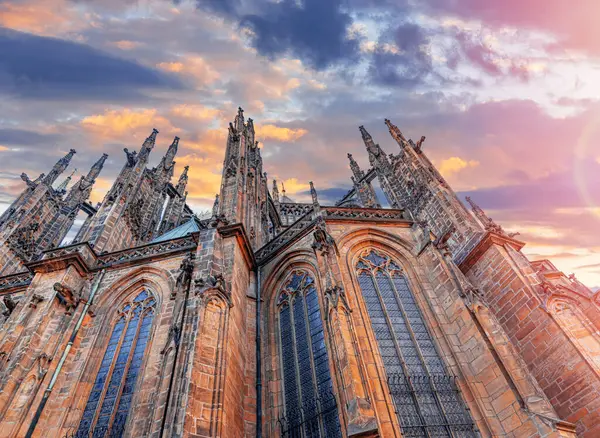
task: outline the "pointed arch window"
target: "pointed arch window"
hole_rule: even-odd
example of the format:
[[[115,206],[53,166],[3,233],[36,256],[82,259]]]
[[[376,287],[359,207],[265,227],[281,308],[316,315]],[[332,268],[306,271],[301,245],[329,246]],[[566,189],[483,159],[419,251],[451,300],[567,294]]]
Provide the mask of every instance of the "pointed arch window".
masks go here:
[[[305,271],[294,271],[280,293],[278,303],[280,338],[285,408],[285,415],[280,421],[282,436],[287,437],[317,438],[322,437],[334,438],[342,436],[336,401],[334,394],[317,294],[313,278]]]
[[[372,249],[369,249],[362,253],[356,266],[358,280],[371,322],[387,376],[388,384],[396,409],[403,436],[412,437],[475,437],[479,436],[466,406],[462,399],[454,377],[449,374],[434,344],[402,269],[389,257]]]
[[[156,307],[156,302],[152,295],[146,291],[142,291],[133,299],[123,304],[117,313],[114,326],[98,372],[80,422],[76,437],[81,438],[122,437],[127,419],[129,413],[138,375],[142,364]]]

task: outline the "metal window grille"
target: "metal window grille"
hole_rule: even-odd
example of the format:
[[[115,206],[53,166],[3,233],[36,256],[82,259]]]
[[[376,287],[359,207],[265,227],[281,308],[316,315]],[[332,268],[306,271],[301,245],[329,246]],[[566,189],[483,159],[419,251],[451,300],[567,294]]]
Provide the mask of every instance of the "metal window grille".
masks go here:
[[[80,438],[119,438],[123,435],[137,379],[143,360],[155,311],[156,303],[155,299],[144,290],[132,300],[122,305],[118,313],[116,321],[98,372],[77,431],[67,437]]]
[[[456,385],[456,379],[447,372],[400,266],[386,256],[371,249],[364,252],[356,266],[359,283],[386,371],[390,393],[394,402],[403,436],[412,437],[463,437],[467,438],[479,436],[473,421]]]
[[[279,297],[279,318],[285,413],[278,421],[283,437],[314,438],[326,437],[330,438],[342,437],[336,400],[334,395],[317,294],[313,278],[305,271],[294,271]]]

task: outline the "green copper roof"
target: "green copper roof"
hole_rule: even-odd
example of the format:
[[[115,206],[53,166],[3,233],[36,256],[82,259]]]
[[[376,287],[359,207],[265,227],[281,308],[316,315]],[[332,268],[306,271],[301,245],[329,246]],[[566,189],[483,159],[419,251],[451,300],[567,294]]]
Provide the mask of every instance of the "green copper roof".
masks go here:
[[[152,243],[160,242],[174,239],[186,236],[192,233],[200,231],[200,227],[198,223],[198,219],[196,217],[192,216],[189,221],[153,239],[151,242]]]

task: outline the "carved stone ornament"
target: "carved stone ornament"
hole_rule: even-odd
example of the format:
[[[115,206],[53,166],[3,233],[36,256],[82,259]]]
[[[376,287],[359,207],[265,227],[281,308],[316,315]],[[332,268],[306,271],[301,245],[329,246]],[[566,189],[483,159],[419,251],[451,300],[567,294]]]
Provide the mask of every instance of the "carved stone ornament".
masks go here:
[[[196,295],[200,295],[207,291],[211,289],[215,289],[221,292],[226,296],[229,296],[229,292],[227,288],[226,282],[222,274],[215,274],[217,275],[207,274],[206,278],[202,278],[195,280]]]
[[[176,280],[176,284],[170,295],[170,299],[175,299],[177,295],[180,291],[184,291],[189,285],[191,280],[191,276],[194,268],[194,263],[193,261],[195,257],[193,253],[191,253],[182,260],[179,270],[179,274]]]
[[[3,298],[3,302],[6,308],[6,309],[3,313],[3,315],[7,318],[11,315],[14,310],[16,306],[16,302],[13,300],[11,295],[5,295]]]
[[[29,305],[30,308],[37,308],[37,305],[43,301],[44,299],[45,298],[41,295],[37,294],[33,294],[30,302]]]
[[[454,225],[452,225],[439,237],[435,239],[433,243],[436,248],[441,251],[444,256],[450,256],[451,254],[449,247],[447,242],[455,231]]]
[[[315,226],[315,230],[313,233],[314,243],[313,241],[312,247],[315,251],[319,251],[324,256],[330,253],[330,251],[332,248],[337,251],[334,238],[327,232],[326,225],[321,217]]]
[[[65,306],[66,314],[70,316],[78,304],[81,298],[79,294],[75,292],[70,288],[58,282],[53,285],[53,287],[57,294],[56,296],[59,302]]]

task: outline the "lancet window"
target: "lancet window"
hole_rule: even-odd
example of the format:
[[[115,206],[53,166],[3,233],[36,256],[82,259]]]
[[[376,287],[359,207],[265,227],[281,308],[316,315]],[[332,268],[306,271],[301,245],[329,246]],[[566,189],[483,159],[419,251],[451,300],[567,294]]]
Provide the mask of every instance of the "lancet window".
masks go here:
[[[342,437],[336,400],[334,395],[317,294],[313,277],[303,271],[294,271],[279,295],[278,305],[282,370],[283,376],[283,389],[285,405],[285,414],[279,421],[283,437],[330,438]]]
[[[117,312],[113,329],[82,417],[76,436],[80,438],[102,438],[106,437],[117,438],[123,436],[125,426],[148,341],[156,307],[156,302],[152,295],[146,291],[142,291],[133,299],[123,304]]]
[[[461,397],[454,377],[449,374],[436,348],[401,267],[385,254],[369,249],[362,253],[356,266],[359,283],[386,372],[390,393],[394,402],[403,437],[474,437],[478,436],[472,419]]]

